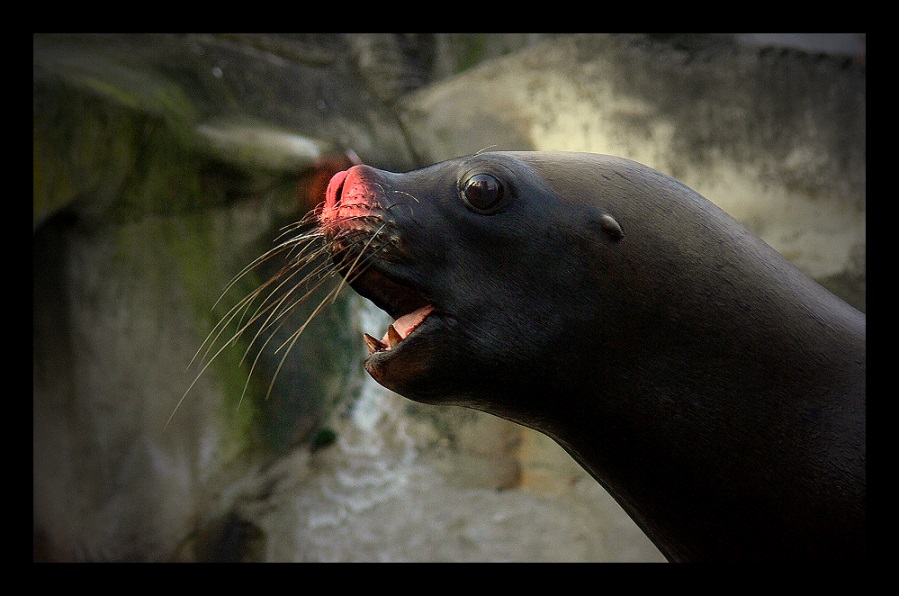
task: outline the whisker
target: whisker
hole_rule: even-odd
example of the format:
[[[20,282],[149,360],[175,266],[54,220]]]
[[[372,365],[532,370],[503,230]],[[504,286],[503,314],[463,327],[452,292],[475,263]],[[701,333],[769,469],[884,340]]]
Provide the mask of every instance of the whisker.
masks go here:
[[[420,200],[416,197],[410,193],[404,191],[396,190],[390,190],[391,194],[398,194],[405,195],[413,199],[416,203],[420,203]]]
[[[237,313],[244,305],[248,308],[252,301],[274,280],[270,280],[262,285],[232,307],[212,329],[198,349],[188,364],[189,369],[207,344],[211,343],[202,358],[205,359],[215,342]],[[213,311],[228,292],[232,289],[235,284],[252,270],[267,260],[275,256],[291,243],[282,243],[281,245],[274,247],[255,259],[230,280],[212,307]],[[310,236],[305,248],[314,244],[313,240],[321,236]],[[325,252],[326,246],[323,242],[321,252]],[[214,339],[210,342],[214,334]]]
[[[336,301],[336,296],[341,290],[346,283],[346,279],[351,272],[353,272],[359,260],[365,253],[365,252],[374,240],[387,225],[386,222],[373,234],[359,252],[359,254],[348,270],[347,275],[343,277],[334,298]]]
[[[290,272],[290,275],[276,287],[270,291],[269,295],[263,300],[262,304],[282,287],[287,280],[291,279],[305,267],[311,263],[315,262],[316,259],[327,251],[327,246],[323,244],[310,253],[304,256],[303,253],[316,243],[308,242],[301,248],[300,253],[291,258],[289,254],[284,257],[292,262],[284,267],[280,271],[249,294],[242,302],[246,301],[246,306],[245,313],[248,311],[250,303],[257,297],[267,288],[284,277],[285,273]],[[322,265],[320,264],[307,274],[303,281],[316,274],[322,269]]]
[[[221,319],[212,330],[198,351],[202,351],[204,345],[209,344],[201,360],[205,360],[219,338],[226,328],[240,315],[237,325],[239,328],[243,326],[243,320],[252,304],[268,286],[276,282],[280,278],[280,274],[265,282],[249,294],[235,304]],[[236,340],[242,334],[242,329],[235,333],[232,340]],[[209,339],[214,333],[215,336],[210,343]],[[264,305],[268,297],[263,300]]]
[[[235,283],[250,271],[258,266],[262,263],[278,254],[287,247],[292,247],[300,240],[309,238],[307,244],[312,244],[314,239],[319,236],[311,234],[305,238],[293,238],[273,247],[255,259],[241,270],[229,283],[225,288],[219,298],[213,306],[213,309]]]
[[[264,331],[274,322],[288,314],[294,307],[303,302],[316,290],[322,285],[329,280],[333,274],[333,270],[332,273],[319,279],[312,288],[307,291],[303,296],[295,300],[289,307],[282,309],[281,306],[290,299],[292,293],[299,287],[305,283],[305,278],[282,296],[277,301],[265,309],[272,309],[265,321],[260,327],[247,349],[247,354],[258,337]],[[251,324],[261,316],[265,311],[247,322],[247,326]],[[292,278],[292,276],[282,282],[281,286]],[[325,269],[325,267],[321,267],[318,269]]]
[[[371,212],[341,218],[341,224],[354,221],[367,222],[361,226],[325,228],[320,217],[326,204],[322,201],[300,219],[281,228],[271,247],[240,270],[226,285],[211,308],[216,309],[241,280],[275,258],[283,259],[284,266],[231,306],[209,332],[189,363],[188,367],[199,361],[200,369],[187,389],[176,404],[165,425],[169,425],[187,396],[214,361],[228,348],[234,345],[253,329],[239,362],[249,364],[249,370],[237,405],[238,409],[249,389],[249,384],[265,353],[281,354],[265,395],[268,400],[288,356],[307,328],[326,306],[334,303],[346,287],[361,276],[391,244],[389,236],[384,233],[389,224]],[[328,290],[302,324],[292,332],[272,351],[272,343],[287,323],[292,320],[297,308],[339,273],[340,281]],[[331,255],[345,242],[357,252],[348,266],[339,266]],[[393,191],[419,203],[417,197],[402,191]],[[229,337],[225,337],[225,329],[233,329]],[[388,209],[405,202],[399,200]],[[250,361],[251,350],[256,352]],[[381,224],[375,229],[374,222]]]
[[[346,275],[341,277],[341,282],[325,296],[303,324],[286,339],[273,353],[277,353],[287,347],[274,373],[265,398],[268,399],[282,367],[287,357],[302,334],[311,322],[326,304],[335,302],[340,293],[348,283],[348,278],[352,275],[355,280],[371,263],[371,254],[366,255],[366,251],[386,226],[385,223],[370,237],[348,269]],[[325,277],[302,297],[289,306],[274,319],[277,320],[304,300],[316,289],[336,273],[336,267]],[[251,368],[251,374],[263,350],[286,321],[285,318],[269,336],[260,348]],[[360,268],[359,263],[363,256],[367,257],[363,262],[364,266]],[[383,246],[376,249],[375,253],[383,250]]]
[[[332,290],[323,299],[301,327],[291,335],[292,341],[290,341],[290,346],[285,352],[281,359],[275,372],[266,394],[266,399],[268,399],[278,375],[291,350],[307,326],[320,311],[328,301],[330,297],[333,301],[332,293],[335,297],[341,286]],[[284,343],[274,352],[277,353],[286,343]]]
[[[177,403],[165,424],[163,428],[165,429],[169,424],[180,407],[187,395],[197,382],[206,370],[212,363],[219,354],[233,342],[236,340],[236,336],[233,337],[227,342],[208,360],[195,377],[194,379]]]
[[[238,402],[238,409],[242,402],[250,381],[252,375],[265,348],[289,319],[284,318],[271,332],[268,337],[260,347],[254,359],[249,372],[240,398]],[[295,302],[285,309],[278,317],[279,318],[297,306],[316,289],[329,278],[325,277],[311,290],[299,300]],[[267,400],[270,394],[287,354],[286,352],[274,374],[266,395]],[[321,303],[300,329],[292,334],[298,337],[321,308]],[[327,301],[333,291],[332,289],[323,300],[323,303]],[[263,330],[260,329],[253,341],[257,340],[259,333]],[[244,355],[244,359],[249,351],[249,347],[247,351]],[[280,347],[274,351],[277,353],[280,349]]]

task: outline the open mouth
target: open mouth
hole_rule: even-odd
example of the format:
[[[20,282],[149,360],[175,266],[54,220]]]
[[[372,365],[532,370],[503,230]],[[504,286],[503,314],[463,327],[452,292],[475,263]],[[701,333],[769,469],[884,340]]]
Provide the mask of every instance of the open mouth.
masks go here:
[[[365,332],[364,339],[371,358],[377,354],[379,359],[386,358],[385,352],[391,352],[416,331],[434,310],[433,304],[410,284],[385,271],[389,264],[374,262],[375,255],[389,245],[388,233],[380,234],[387,227],[378,198],[384,191],[383,186],[376,179],[378,174],[370,168],[359,165],[331,177],[326,193],[326,198],[320,217],[322,227],[332,240],[332,259],[353,288],[395,319],[380,340]]]
[[[432,305],[428,305],[418,309],[411,313],[402,316],[389,326],[387,332],[380,341],[367,333],[364,334],[364,339],[370,354],[394,349],[402,341],[412,333],[425,319],[434,309]]]
[[[367,298],[395,319],[380,339],[365,332],[364,340],[370,354],[393,350],[416,330],[435,309],[429,300],[408,286],[398,283],[381,272],[371,267],[349,283],[361,295]]]

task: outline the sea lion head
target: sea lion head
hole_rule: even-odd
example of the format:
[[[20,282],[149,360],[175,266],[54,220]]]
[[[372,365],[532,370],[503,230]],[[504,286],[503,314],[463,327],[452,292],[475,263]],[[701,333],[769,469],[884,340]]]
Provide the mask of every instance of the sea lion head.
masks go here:
[[[330,244],[333,259],[353,288],[397,320],[380,340],[366,336],[370,354],[364,366],[377,382],[411,399],[428,403],[467,405],[515,419],[526,418],[528,396],[548,378],[559,379],[585,359],[592,358],[590,341],[602,342],[607,327],[600,318],[614,315],[606,296],[615,290],[615,271],[625,233],[614,217],[586,190],[582,195],[559,192],[558,184],[571,181],[553,179],[540,170],[539,161],[527,162],[525,154],[494,152],[450,160],[407,173],[390,173],[361,164],[332,177],[318,221]],[[572,339],[572,328],[578,328],[578,337],[591,339]]]

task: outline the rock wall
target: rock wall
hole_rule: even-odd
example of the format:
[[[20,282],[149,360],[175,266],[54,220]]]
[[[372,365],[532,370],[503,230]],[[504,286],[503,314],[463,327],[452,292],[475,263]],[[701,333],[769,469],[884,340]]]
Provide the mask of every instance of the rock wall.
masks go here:
[[[202,365],[188,366],[204,339],[240,297],[258,287],[284,263],[272,258],[243,279],[216,305],[231,277],[272,246],[282,227],[300,219],[318,200],[321,184],[349,158],[336,147],[352,147],[372,162],[390,166],[411,164],[402,137],[382,103],[362,89],[341,49],[318,37],[296,39],[269,52],[258,48],[257,37],[234,39],[205,36],[36,36],[34,40],[34,460],[35,556],[56,559],[160,560],[195,556],[193,544],[203,542],[205,530],[233,517],[233,484],[251,471],[314,439],[334,407],[352,393],[357,344],[348,337],[346,294],[306,330],[309,342],[296,347],[283,367],[275,348],[306,320],[327,288],[295,310],[249,374],[260,340],[251,345],[252,329],[219,355],[185,396]],[[272,52],[292,48],[303,60],[290,60]],[[237,329],[233,326],[212,349],[214,354]]]
[[[863,310],[865,297],[865,69],[860,55],[743,44],[730,36],[558,35],[301,35],[35,35],[33,46],[33,452],[34,556],[36,560],[400,561],[455,560],[585,561],[660,560],[660,555],[603,490],[548,438],[479,412],[415,405],[376,386],[363,374],[361,331],[384,328],[375,309],[348,291],[320,313],[285,359],[277,347],[305,322],[329,286],[298,306],[249,372],[257,349],[250,329],[220,353],[198,378],[199,365],[188,366],[203,341],[236,302],[278,271],[283,262],[271,257],[217,301],[229,281],[317,202],[330,175],[356,160],[398,171],[485,148],[586,150],[624,155],[672,174],[722,206],[820,282]],[[210,356],[232,336],[234,326],[220,336]]]

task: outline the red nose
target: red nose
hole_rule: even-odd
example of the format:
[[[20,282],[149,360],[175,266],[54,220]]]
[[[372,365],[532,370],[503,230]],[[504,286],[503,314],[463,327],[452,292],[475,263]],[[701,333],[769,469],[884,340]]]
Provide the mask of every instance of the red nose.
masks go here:
[[[321,219],[323,223],[342,219],[356,215],[364,215],[369,213],[375,205],[376,188],[366,175],[367,166],[357,165],[348,170],[339,172],[332,177],[327,187],[324,207],[321,215]]]

